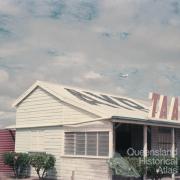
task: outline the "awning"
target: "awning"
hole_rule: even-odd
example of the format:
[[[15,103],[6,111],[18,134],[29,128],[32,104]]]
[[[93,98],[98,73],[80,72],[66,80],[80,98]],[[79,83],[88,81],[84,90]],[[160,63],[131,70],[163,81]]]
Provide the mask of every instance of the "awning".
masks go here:
[[[170,120],[164,120],[148,119],[133,118],[118,116],[112,116],[112,122],[124,123],[135,124],[147,125],[154,126],[170,127],[176,128],[180,128],[180,121]]]

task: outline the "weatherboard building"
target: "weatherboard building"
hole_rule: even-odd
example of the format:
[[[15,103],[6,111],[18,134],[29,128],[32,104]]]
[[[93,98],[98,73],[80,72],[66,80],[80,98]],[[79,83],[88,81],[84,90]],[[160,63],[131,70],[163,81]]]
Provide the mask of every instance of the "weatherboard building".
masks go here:
[[[168,106],[168,100],[166,96],[155,94],[151,94],[152,105],[151,108],[135,100],[130,98],[102,93],[70,87],[63,86],[46,82],[38,81],[15,101],[14,106],[16,109],[16,137],[15,150],[18,152],[44,152],[53,154],[56,158],[56,165],[49,175],[55,178],[65,180],[97,180],[101,179],[106,180],[112,180],[112,174],[107,162],[115,153],[119,153],[123,156],[127,155],[127,151],[130,147],[137,151],[142,150],[145,157],[148,155],[148,150],[154,150],[161,149],[170,150],[172,158],[175,156],[175,149],[179,155],[180,153],[180,124],[178,120],[178,98],[172,98],[170,106]]]

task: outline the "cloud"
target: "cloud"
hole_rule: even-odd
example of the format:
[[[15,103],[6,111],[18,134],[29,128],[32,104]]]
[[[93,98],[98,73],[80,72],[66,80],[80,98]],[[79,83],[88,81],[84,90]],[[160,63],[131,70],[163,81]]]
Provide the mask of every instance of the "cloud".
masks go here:
[[[100,74],[92,71],[89,72],[84,75],[85,80],[86,79],[88,79],[95,80],[103,78],[102,77]]]
[[[105,32],[101,32],[101,36],[107,38],[112,38],[118,40],[127,40],[130,34],[131,33],[125,32],[113,32],[103,31]]]
[[[9,77],[8,73],[4,70],[1,70],[0,68],[0,83],[2,83],[8,81]]]
[[[12,101],[22,93],[36,80],[43,80],[102,91],[130,96],[136,98],[142,98],[146,100],[150,91],[157,91],[164,94],[179,95],[180,81],[179,71],[180,69],[179,52],[180,46],[179,39],[180,33],[179,2],[175,0],[153,1],[142,1],[136,0],[132,1],[106,0],[99,1],[93,0],[70,0],[66,1],[62,0],[6,0],[8,1],[0,0],[0,99],[0,110],[4,115],[0,117],[1,123],[13,122],[13,113],[10,105]],[[128,78],[123,79],[119,77],[119,73],[129,74]]]
[[[86,59],[85,54],[78,52],[74,52],[76,53],[71,52],[71,53],[59,55],[55,55],[54,59],[52,63],[53,64],[56,66],[56,65],[65,66],[79,65],[84,64]]]
[[[5,1],[1,0],[0,3],[0,10],[1,14],[15,15],[18,14],[20,9],[18,7],[16,3],[15,5],[15,1],[7,0]]]
[[[80,22],[85,21],[90,21],[96,18],[98,13],[98,5],[97,1],[93,0],[88,0],[84,1],[78,0],[70,0],[66,1],[62,0],[50,0],[52,1],[44,0],[29,0],[25,1],[19,0],[18,3],[19,6],[24,9],[27,10],[28,14],[29,14],[37,18],[46,18],[59,19],[69,21],[78,21]]]
[[[3,128],[13,124],[14,126],[15,113],[13,112],[5,112],[1,111],[0,114],[0,128]]]
[[[172,9],[175,14],[180,14],[180,3],[177,1],[176,1],[172,2],[171,6],[172,4]]]

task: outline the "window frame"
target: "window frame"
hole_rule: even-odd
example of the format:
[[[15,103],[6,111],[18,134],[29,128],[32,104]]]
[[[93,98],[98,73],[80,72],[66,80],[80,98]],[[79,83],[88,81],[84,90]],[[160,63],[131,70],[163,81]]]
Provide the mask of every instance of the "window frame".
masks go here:
[[[63,153],[62,157],[67,157],[82,158],[86,158],[103,159],[109,159],[110,155],[110,130],[96,130],[84,131],[80,130],[82,131],[77,131],[71,130],[73,131],[67,130],[69,131],[64,131],[64,138],[63,149]],[[81,133],[79,132],[84,133],[85,133],[85,155],[76,155],[76,143],[74,145],[74,153],[72,154],[66,154],[65,151],[66,137],[66,133],[75,133],[74,136],[75,137],[74,142],[76,142],[76,137],[76,133]],[[99,155],[98,148],[98,143],[99,133],[107,133],[108,137],[108,155],[104,156],[99,156],[98,153]],[[89,133],[96,133],[96,142],[97,140],[96,147],[96,155],[87,155],[87,134]]]

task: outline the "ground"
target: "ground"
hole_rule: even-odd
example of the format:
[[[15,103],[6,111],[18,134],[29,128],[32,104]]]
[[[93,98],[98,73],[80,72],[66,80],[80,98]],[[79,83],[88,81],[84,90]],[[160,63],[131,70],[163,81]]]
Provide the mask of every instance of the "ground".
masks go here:
[[[2,173],[0,173],[0,180],[14,180],[15,178],[8,177],[8,176]],[[37,180],[39,179],[35,177],[31,177],[31,178],[20,179],[23,180]]]
[[[6,176],[5,174],[1,173],[0,174],[0,180],[13,180],[16,178],[11,178]],[[31,178],[26,178],[20,180],[38,180],[38,178],[36,177],[29,177]],[[163,178],[160,180],[173,180],[170,178]],[[179,176],[174,179],[176,180],[180,180],[180,176]],[[133,180],[131,179],[125,179],[128,180]]]

